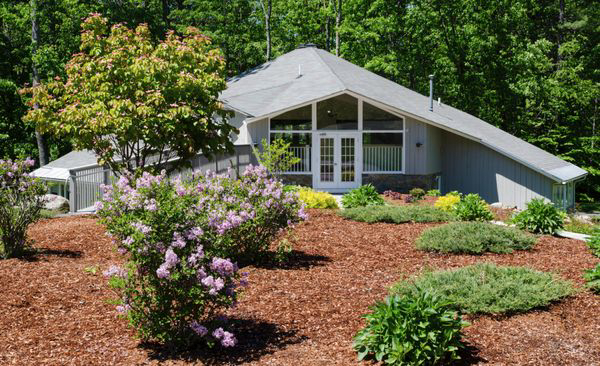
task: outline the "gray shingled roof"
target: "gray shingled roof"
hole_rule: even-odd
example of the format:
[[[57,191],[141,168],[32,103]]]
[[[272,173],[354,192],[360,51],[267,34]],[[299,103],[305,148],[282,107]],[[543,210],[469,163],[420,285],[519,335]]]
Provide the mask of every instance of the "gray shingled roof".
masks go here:
[[[493,149],[560,182],[564,182],[582,177],[588,173],[584,170],[514,136],[495,127],[476,117],[444,104],[435,104],[433,113],[428,109],[429,101],[427,97],[402,86],[318,48],[308,47],[295,50],[228,80],[228,87],[221,95],[221,100],[229,106],[252,117],[261,117],[344,91],[349,91],[363,96],[387,105],[393,108],[418,117],[438,126],[472,138]]]
[[[68,179],[70,175],[69,170],[89,166],[97,165],[97,157],[92,151],[86,150],[81,150],[79,151],[72,151],[57,159],[52,161],[48,164],[33,171],[32,174],[37,177],[52,180],[64,180]]]

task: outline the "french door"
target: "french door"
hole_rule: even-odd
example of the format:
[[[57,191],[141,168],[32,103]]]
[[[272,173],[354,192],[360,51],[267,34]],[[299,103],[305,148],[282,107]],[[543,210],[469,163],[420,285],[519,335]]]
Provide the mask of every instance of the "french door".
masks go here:
[[[317,150],[317,154],[313,154],[317,160],[313,166],[317,167],[316,171],[313,177],[313,186],[317,189],[323,189],[333,191],[345,191],[345,190],[358,187],[361,179],[358,165],[360,151],[359,146],[359,133],[354,133],[327,132],[314,134],[316,141],[312,142]]]

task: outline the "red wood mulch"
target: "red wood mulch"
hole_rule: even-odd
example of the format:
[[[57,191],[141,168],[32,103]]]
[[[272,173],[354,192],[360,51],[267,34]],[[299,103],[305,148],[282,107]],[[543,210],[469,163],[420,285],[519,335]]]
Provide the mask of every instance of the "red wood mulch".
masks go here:
[[[363,324],[361,317],[375,301],[384,298],[389,286],[400,279],[432,267],[449,268],[462,266],[479,261],[494,261],[501,264],[522,265],[556,272],[582,286],[581,270],[593,267],[599,261],[591,255],[583,242],[543,236],[533,251],[502,255],[469,256],[429,254],[414,250],[413,241],[428,224],[369,224],[346,221],[327,211],[312,211],[310,220],[295,231],[295,251],[290,265],[277,268],[248,268],[250,283],[236,308],[231,313],[240,343],[234,352],[226,356],[215,351],[174,353],[138,342],[124,320],[117,318],[113,306],[106,302],[113,296],[101,274],[109,265],[123,261],[92,217],[76,217],[46,220],[35,225],[30,232],[37,248],[46,248],[36,261],[12,260],[0,261],[0,327],[2,334],[0,345],[0,365],[56,364],[104,365],[109,364],[205,364],[340,365],[357,364],[351,346],[351,338]],[[469,319],[472,325],[464,332],[474,351],[468,363],[503,365],[600,365],[600,297],[583,290],[577,295],[549,308],[510,317],[478,317]],[[95,266],[100,268],[95,276],[85,270]]]

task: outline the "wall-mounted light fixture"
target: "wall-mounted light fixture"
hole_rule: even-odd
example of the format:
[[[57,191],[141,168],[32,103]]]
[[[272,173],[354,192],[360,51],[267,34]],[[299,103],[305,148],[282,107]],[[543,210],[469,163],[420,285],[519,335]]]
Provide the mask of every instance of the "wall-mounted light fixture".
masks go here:
[[[421,142],[417,142],[416,145],[417,148],[422,146],[423,144]]]

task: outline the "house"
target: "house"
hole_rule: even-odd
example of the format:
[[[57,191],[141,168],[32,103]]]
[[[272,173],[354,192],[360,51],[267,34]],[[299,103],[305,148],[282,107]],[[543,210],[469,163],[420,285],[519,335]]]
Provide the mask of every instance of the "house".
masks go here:
[[[235,114],[229,121],[240,130],[233,138],[236,147],[235,164],[232,159],[215,162],[214,171],[228,164],[240,166],[254,162],[250,148],[263,140],[283,139],[290,142],[292,151],[301,161],[283,175],[286,181],[330,192],[343,192],[369,183],[381,190],[407,191],[415,187],[480,194],[486,201],[522,208],[531,198],[542,197],[565,209],[574,206],[575,182],[584,178],[587,173],[582,169],[464,112],[433,100],[433,91],[429,98],[395,83],[311,45],[302,45],[297,49],[230,79],[220,98]],[[46,168],[57,167],[64,170],[59,178],[69,182],[70,192],[76,190],[81,180],[85,181],[87,194],[70,194],[72,205],[78,209],[95,200],[98,190],[88,188],[106,181],[106,173],[98,166],[69,170],[68,160],[77,161],[76,154],[90,154],[85,152],[73,152],[71,157],[58,164],[54,162],[34,172],[41,177],[59,173]],[[195,169],[203,169],[213,163],[205,161],[193,163]]]
[[[542,197],[566,208],[574,206],[575,182],[584,178],[587,173],[582,169],[464,112],[442,103],[433,103],[432,95],[428,98],[311,45],[302,45],[297,49],[231,79],[221,98],[236,114],[231,121],[240,131],[235,144],[257,144],[263,139],[284,139],[290,142],[294,153],[302,160],[285,176],[288,181],[332,192],[343,192],[369,182],[380,190],[407,191],[413,187],[436,188],[444,192],[478,193],[488,202],[497,202],[521,208],[532,198]]]

